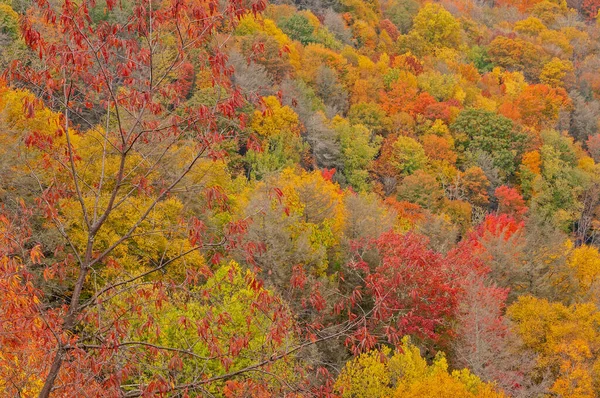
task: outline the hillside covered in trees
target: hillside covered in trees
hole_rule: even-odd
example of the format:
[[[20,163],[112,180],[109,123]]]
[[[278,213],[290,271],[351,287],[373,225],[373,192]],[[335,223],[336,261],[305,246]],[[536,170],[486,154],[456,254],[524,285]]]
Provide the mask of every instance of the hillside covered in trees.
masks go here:
[[[600,0],[275,0],[0,0],[0,397],[318,397],[343,398],[414,397],[600,398]]]

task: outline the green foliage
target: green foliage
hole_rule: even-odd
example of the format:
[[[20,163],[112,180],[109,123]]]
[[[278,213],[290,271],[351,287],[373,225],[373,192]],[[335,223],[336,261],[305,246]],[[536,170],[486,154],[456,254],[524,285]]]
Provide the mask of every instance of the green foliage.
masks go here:
[[[13,39],[18,38],[19,34],[19,16],[12,8],[9,4],[0,3],[0,32],[6,34]]]
[[[251,126],[254,132],[258,134],[261,141],[261,150],[250,149],[245,155],[250,171],[250,175],[255,178],[260,179],[271,173],[282,170],[287,167],[291,167],[299,162],[307,148],[300,136],[301,126],[297,115],[289,106],[282,106],[278,99],[272,96],[264,99],[267,108],[265,112],[255,111]]]
[[[300,141],[299,137],[280,135],[267,138],[260,152],[252,149],[247,152],[245,157],[249,167],[249,171],[250,176],[257,179],[261,179],[269,175],[295,165],[301,160],[302,155],[307,149],[306,145]]]
[[[469,59],[471,60],[480,73],[484,73],[489,72],[493,69],[494,66],[489,56],[488,52],[486,48],[481,46],[476,45],[470,48],[468,55]]]
[[[421,170],[417,170],[415,173],[404,178],[398,188],[397,198],[400,200],[406,201],[417,204],[424,208],[434,210],[440,207],[444,195],[444,191],[435,177]]]
[[[378,104],[370,102],[371,103],[362,103],[353,104],[348,111],[348,119],[353,124],[361,124],[370,129],[373,133],[380,134],[384,133],[389,127],[390,122],[385,113]]]
[[[231,371],[239,370],[254,363],[265,349],[293,343],[293,336],[289,336],[286,340],[278,342],[269,339],[265,331],[271,326],[273,313],[254,307],[259,296],[273,296],[272,292],[261,288],[257,289],[251,286],[256,276],[249,271],[245,271],[234,261],[220,265],[205,283],[194,288],[189,295],[175,295],[162,305],[145,309],[156,318],[155,328],[161,333],[149,331],[141,324],[133,320],[133,330],[137,331],[135,337],[144,343],[167,347],[191,353],[181,358],[181,367],[175,374],[177,383],[188,383],[194,380],[198,367],[204,368],[208,375],[216,375]],[[291,357],[271,369],[276,375],[293,380],[292,366],[295,359]],[[154,361],[142,364],[150,376],[156,376],[150,372],[163,372],[165,378],[170,376],[158,362],[165,359],[159,354]],[[222,361],[219,354],[232,351],[237,352],[232,363]],[[222,383],[211,386],[210,391],[217,394],[222,387]],[[217,346],[206,344],[205,339],[209,340],[216,339]],[[231,346],[232,342],[239,342],[239,347]],[[152,295],[151,289],[142,293]],[[257,373],[256,378],[261,379],[261,375]]]
[[[509,176],[516,170],[516,166],[525,141],[526,137],[510,119],[490,111],[474,109],[468,109],[461,112],[451,127],[456,139],[456,146],[461,150],[475,153],[479,151],[489,154],[492,158],[495,166],[500,169],[505,177]]]
[[[427,161],[427,157],[421,144],[412,138],[405,136],[400,136],[393,142],[393,151],[392,158],[390,162],[392,165],[400,175],[409,175],[420,169],[425,168]]]
[[[412,27],[413,23],[413,19],[418,12],[420,6],[418,2],[414,0],[400,0],[392,2],[388,8],[384,10],[384,13],[389,20],[393,22],[401,33],[408,33]]]
[[[366,191],[369,187],[368,180],[371,163],[378,152],[382,141],[381,137],[376,136],[367,128],[362,124],[354,125],[339,117],[337,117],[332,120],[334,128],[339,137],[342,150],[342,156],[344,167],[343,171],[349,184],[358,191]]]
[[[576,150],[574,146],[572,138],[561,134],[555,130],[545,130],[541,132],[542,144],[550,146],[559,153],[560,160],[572,167],[577,167],[577,157]]]
[[[313,27],[305,16],[299,14],[295,14],[281,24],[281,28],[291,39],[300,41],[301,43],[305,45],[314,41],[313,35],[315,28]]]
[[[568,231],[582,209],[582,204],[579,200],[580,195],[587,185],[589,178],[584,171],[574,167],[561,158],[561,153],[555,148],[549,145],[545,145],[541,147],[542,173],[534,178],[533,189],[536,193],[532,200],[532,208],[543,217],[552,221],[563,230]]]
[[[392,85],[392,83],[396,82],[399,79],[400,75],[400,70],[397,68],[390,68],[387,72],[383,77],[382,79],[384,83],[386,90],[390,90]]]
[[[427,72],[418,76],[418,86],[422,91],[427,92],[437,99],[439,101],[444,101],[449,99],[453,96],[457,82],[455,76],[451,74],[445,74],[433,72]]]

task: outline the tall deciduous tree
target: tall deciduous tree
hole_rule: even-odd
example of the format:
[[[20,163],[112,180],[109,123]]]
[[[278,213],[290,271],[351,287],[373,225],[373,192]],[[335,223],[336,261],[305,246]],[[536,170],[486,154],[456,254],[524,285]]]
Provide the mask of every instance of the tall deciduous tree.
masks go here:
[[[502,170],[505,176],[509,175],[514,172],[516,165],[516,161],[523,146],[526,137],[510,119],[492,112],[478,109],[468,109],[461,112],[451,127],[451,128],[457,136],[457,147],[474,152],[480,151],[489,154],[493,159],[495,166]]]

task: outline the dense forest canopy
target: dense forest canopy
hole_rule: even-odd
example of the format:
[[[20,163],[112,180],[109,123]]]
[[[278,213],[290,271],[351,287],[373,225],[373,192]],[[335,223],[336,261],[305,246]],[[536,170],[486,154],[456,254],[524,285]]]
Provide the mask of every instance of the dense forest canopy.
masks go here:
[[[562,397],[591,398],[600,396],[600,0],[275,0],[0,0],[0,397],[416,397]]]

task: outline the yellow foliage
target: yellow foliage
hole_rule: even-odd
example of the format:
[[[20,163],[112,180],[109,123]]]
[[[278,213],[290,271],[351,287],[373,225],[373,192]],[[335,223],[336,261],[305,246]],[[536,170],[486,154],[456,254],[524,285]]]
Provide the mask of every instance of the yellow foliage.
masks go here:
[[[370,58],[363,55],[359,55],[358,58],[358,68],[361,74],[367,73],[370,71],[374,71],[376,66],[375,62],[373,62]]]
[[[454,141],[452,137],[449,129],[446,123],[440,119],[436,119],[433,123],[427,130],[427,134],[433,134],[439,136],[445,137],[446,139],[451,141],[451,145],[453,145]]]
[[[526,19],[515,23],[515,31],[522,33],[528,34],[534,36],[547,29],[543,22],[539,19],[535,17],[529,17]]]
[[[265,353],[279,352],[281,346],[294,344],[295,336],[291,331],[280,341],[268,337],[265,331],[272,327],[277,316],[269,309],[260,308],[254,304],[265,297],[275,297],[274,293],[264,288],[256,288],[251,285],[256,279],[256,275],[233,261],[219,265],[205,283],[194,286],[188,294],[173,293],[167,300],[157,298],[157,291],[151,287],[143,287],[138,290],[147,296],[143,315],[131,317],[132,329],[136,334],[136,339],[143,342],[191,352],[194,356],[187,356],[178,372],[168,373],[169,368],[160,362],[166,360],[158,356],[148,356],[140,359],[140,365],[147,367],[149,372],[164,372],[167,377],[174,377],[181,384],[197,377],[198,368],[202,368],[208,377],[242,369],[256,363]],[[269,370],[279,378],[291,381],[297,377],[294,371],[295,356],[292,354],[274,364]],[[233,342],[242,336],[247,340],[230,364],[226,365],[214,353],[216,348],[219,352],[227,352],[233,348]],[[129,309],[128,299],[125,294],[113,299],[107,311],[119,312]],[[217,348],[211,347],[199,332],[200,320],[213,319],[207,327],[207,333],[214,339],[210,344],[216,344]],[[210,393],[221,396],[222,382],[209,385]],[[158,333],[142,324],[145,319],[155,320]],[[262,375],[256,374],[247,377],[260,379]],[[99,313],[99,318],[107,315]]]
[[[527,83],[524,76],[521,72],[505,72],[503,75],[503,80],[505,88],[505,93],[509,98],[514,99],[518,97],[521,93],[527,86]]]
[[[308,81],[314,81],[316,77],[316,73],[320,65],[327,66],[333,70],[339,75],[343,75],[347,68],[347,60],[341,55],[327,48],[320,44],[314,44],[312,43],[301,49],[301,60],[297,69],[296,73]]]
[[[577,364],[573,365],[565,363],[561,368],[562,371],[569,371],[569,376],[565,378],[559,378],[554,384],[551,389],[551,391],[560,397],[579,398],[594,398],[598,396],[593,391],[593,380],[588,370]]]
[[[374,398],[391,396],[390,380],[389,357],[391,350],[385,346],[379,351],[375,350],[368,352],[349,362],[345,366],[342,373],[336,382],[336,388],[340,391],[342,391],[342,398],[355,398],[370,397]]]
[[[346,44],[340,52],[340,55],[350,64],[356,66],[358,63],[358,59],[359,55],[357,51],[354,47],[347,45]]]
[[[11,127],[9,128],[17,134],[13,135],[3,134],[3,140],[12,136],[13,140],[22,135],[36,132],[57,142],[65,143],[64,134],[58,131],[61,127],[59,114],[47,108],[31,93],[25,90],[8,89],[0,91],[0,113],[4,124]],[[24,105],[27,101],[32,104],[32,115],[26,116],[24,112]],[[11,142],[2,144],[5,146]]]
[[[103,276],[117,276],[124,270],[138,272],[153,268],[164,258],[174,258],[181,253],[188,251],[193,248],[187,236],[187,230],[178,224],[183,214],[183,205],[175,198],[169,198],[158,203],[150,214],[138,227],[134,236],[123,244],[117,246],[111,254],[110,260],[105,263],[106,267]],[[122,221],[136,222],[148,208],[154,199],[142,196],[131,196],[122,202],[120,206],[113,210],[111,216],[97,234],[95,240],[96,250],[103,251],[115,244],[127,231],[131,224]],[[87,241],[87,230],[79,222],[83,219],[79,203],[72,199],[62,203],[62,222],[70,232],[71,242],[83,252]],[[189,255],[169,265],[169,269],[176,275],[184,275],[186,264],[191,263],[203,265],[204,261],[198,251],[192,251]],[[102,208],[106,207],[110,196],[104,195],[97,202],[90,196],[83,201],[88,209],[92,209],[97,204]]]
[[[356,16],[362,19],[367,23],[371,25],[375,26],[378,20],[379,16],[379,9],[377,1],[348,0],[343,0],[339,2],[345,8],[349,10]]]
[[[366,103],[372,101],[373,97],[369,95],[370,90],[371,86],[370,87],[370,82],[364,79],[359,79],[355,81],[352,91],[353,94],[351,99],[352,103],[362,103],[362,102]]]
[[[291,169],[285,169],[281,174],[275,184],[284,192],[284,199],[291,212],[294,212],[303,216],[307,222],[315,224],[318,221],[329,224],[333,235],[333,239],[338,240],[342,233],[345,221],[345,212],[343,200],[344,193],[337,184],[325,180],[319,171],[307,172],[302,170],[298,172]]]
[[[422,38],[437,51],[444,47],[457,48],[460,43],[460,23],[441,5],[437,3],[426,3],[419,11],[413,21],[413,29],[410,33],[416,36]]]
[[[289,106],[282,106],[278,99],[273,96],[262,98],[267,108],[265,112],[255,111],[251,124],[252,129],[261,136],[266,137],[271,137],[280,135],[283,131],[292,133],[295,135],[300,135],[300,124],[298,116]]]
[[[389,69],[391,61],[390,57],[387,53],[383,52],[384,53],[381,53],[378,60],[375,65],[377,73],[381,74],[382,75],[386,73]]]
[[[457,49],[445,47],[442,47],[435,50],[435,58],[438,60],[443,61],[447,63],[454,63],[460,60],[462,56],[461,51],[457,50]]]
[[[12,8],[10,4],[0,3],[0,31],[6,33],[14,38],[18,37],[19,33],[19,14]]]
[[[578,168],[585,171],[593,174],[596,168],[596,164],[594,161],[594,159],[589,156],[583,155],[578,161]]]
[[[478,94],[473,102],[474,102],[474,107],[480,109],[484,110],[493,111],[495,112],[498,106],[498,105],[495,100],[487,97],[485,97],[480,94]]]
[[[301,57],[293,42],[282,30],[277,27],[276,23],[272,20],[267,18],[256,17],[251,13],[247,13],[239,22],[236,28],[236,33],[242,35],[250,35],[258,32],[262,32],[274,38],[278,43],[281,48],[286,47],[289,52],[289,56],[290,64],[297,70],[301,70],[300,61]]]
[[[276,23],[272,20],[267,18],[255,17],[253,14],[249,13],[240,20],[236,28],[236,33],[244,35],[247,35],[259,32],[263,32],[271,36],[281,45],[288,45],[292,43],[292,41],[282,30],[277,27]]]
[[[36,99],[34,95],[27,90],[13,89],[6,87],[0,77],[0,126],[2,126],[0,144],[0,158],[4,159],[4,171],[10,170],[9,175],[4,176],[4,186],[0,187],[0,194],[4,189],[11,190],[15,189],[20,180],[26,176],[31,176],[31,169],[36,169],[36,178],[40,180],[41,184],[47,186],[55,176],[48,166],[57,164],[56,158],[66,161],[67,154],[64,149],[66,145],[66,135],[64,131],[64,124],[61,120],[60,114],[52,111],[43,105],[42,101]],[[73,130],[69,129],[71,140],[75,141],[79,138]],[[44,149],[38,149],[34,142],[39,143]]]
[[[286,19],[294,15],[297,11],[295,7],[291,5],[285,4],[269,4],[263,13],[263,17],[264,16],[275,21],[282,19]]]
[[[565,80],[569,79],[573,73],[574,70],[573,65],[570,61],[566,60],[561,60],[555,57],[545,65],[540,74],[540,81],[553,87],[565,87]]]
[[[569,39],[562,34],[561,32],[552,30],[547,30],[540,33],[540,40],[545,44],[550,44],[556,46],[561,49],[566,57],[571,57],[573,51],[573,47]]]
[[[454,92],[453,97],[455,99],[460,103],[463,104],[467,96],[467,93],[462,89],[461,85],[457,85]]]
[[[552,387],[552,391],[564,397],[594,397],[600,395],[600,385],[592,383],[599,370],[600,347],[600,313],[592,303],[576,304],[568,307],[560,303],[555,303],[529,296],[522,296],[508,308],[507,315],[515,324],[515,328],[525,345],[536,352],[538,356],[537,365],[541,371],[551,371],[555,381]],[[586,250],[578,254],[585,255],[590,253]]]
[[[362,47],[368,49],[374,49],[378,38],[376,30],[366,22],[362,20],[358,20],[351,26],[354,36]]]
[[[569,266],[574,272],[578,283],[579,291],[579,297],[585,297],[594,283],[600,275],[600,253],[596,247],[585,245],[583,245],[571,251],[568,258],[567,262]]]
[[[416,88],[418,87],[418,83],[417,76],[410,72],[405,70],[400,70],[398,74],[398,81],[400,81],[408,87],[406,88]]]
[[[555,2],[544,0],[534,5],[531,10],[531,14],[536,17],[540,19],[545,24],[549,26],[556,23],[556,18],[564,14],[567,9],[566,5],[563,7]]]
[[[568,39],[570,41],[577,40],[586,41],[584,40],[589,40],[589,36],[587,32],[585,31],[578,30],[577,28],[570,26],[566,27],[563,27],[560,31],[564,37]]]
[[[57,219],[69,235],[71,243],[81,252],[85,252],[88,235],[87,227],[84,223],[82,204],[90,218],[100,216],[108,205],[120,166],[120,153],[105,142],[105,130],[97,128],[81,134],[70,131],[70,140],[77,157],[75,165],[81,190],[81,202],[75,197],[62,199],[57,206]],[[104,277],[120,275],[123,269],[136,272],[155,267],[163,258],[174,258],[192,248],[186,226],[179,223],[186,210],[178,197],[170,196],[157,202],[144,221],[139,224],[135,234],[117,247],[103,264],[105,268],[97,268],[98,273]],[[127,157],[123,168],[127,187],[116,196],[112,212],[95,237],[94,250],[101,252],[116,244],[153,204],[158,194],[154,187],[159,181],[158,171],[152,168],[152,163],[133,152]],[[51,137],[56,145],[60,144],[64,153],[65,133],[57,133],[59,127],[59,116],[43,107],[36,108],[34,116],[26,119],[22,111],[23,98],[29,98],[27,93],[9,90],[0,95],[0,109],[15,130],[35,131],[44,136]],[[199,191],[198,187],[216,185],[222,182],[227,183],[224,163],[200,160],[184,180]],[[173,159],[169,164],[175,167],[187,164],[194,155],[192,147],[183,145],[181,147],[173,146],[169,152],[163,154],[164,159]],[[186,260],[202,265],[205,259],[195,250],[183,259],[171,263],[168,268],[178,275],[183,275]],[[71,184],[70,174],[61,172],[47,176],[55,181]],[[37,174],[43,183],[48,183],[42,169]],[[51,161],[40,154],[41,161]],[[27,154],[36,154],[33,150]]]
[[[454,181],[460,173],[458,169],[454,165],[450,164],[447,160],[431,160],[428,170],[431,174],[436,176],[440,180],[447,182]]]
[[[313,28],[317,29],[321,26],[319,19],[309,10],[304,10],[300,12],[299,13],[299,14],[307,18],[307,19]]]
[[[340,392],[343,398],[375,398],[384,397],[407,398],[437,397],[444,398],[500,398],[505,396],[491,384],[485,383],[467,369],[452,372],[448,372],[448,364],[443,354],[438,354],[431,365],[422,357],[418,348],[410,343],[408,337],[402,339],[402,346],[390,356],[391,350],[386,347],[363,354],[347,363],[335,384],[336,390]]]

